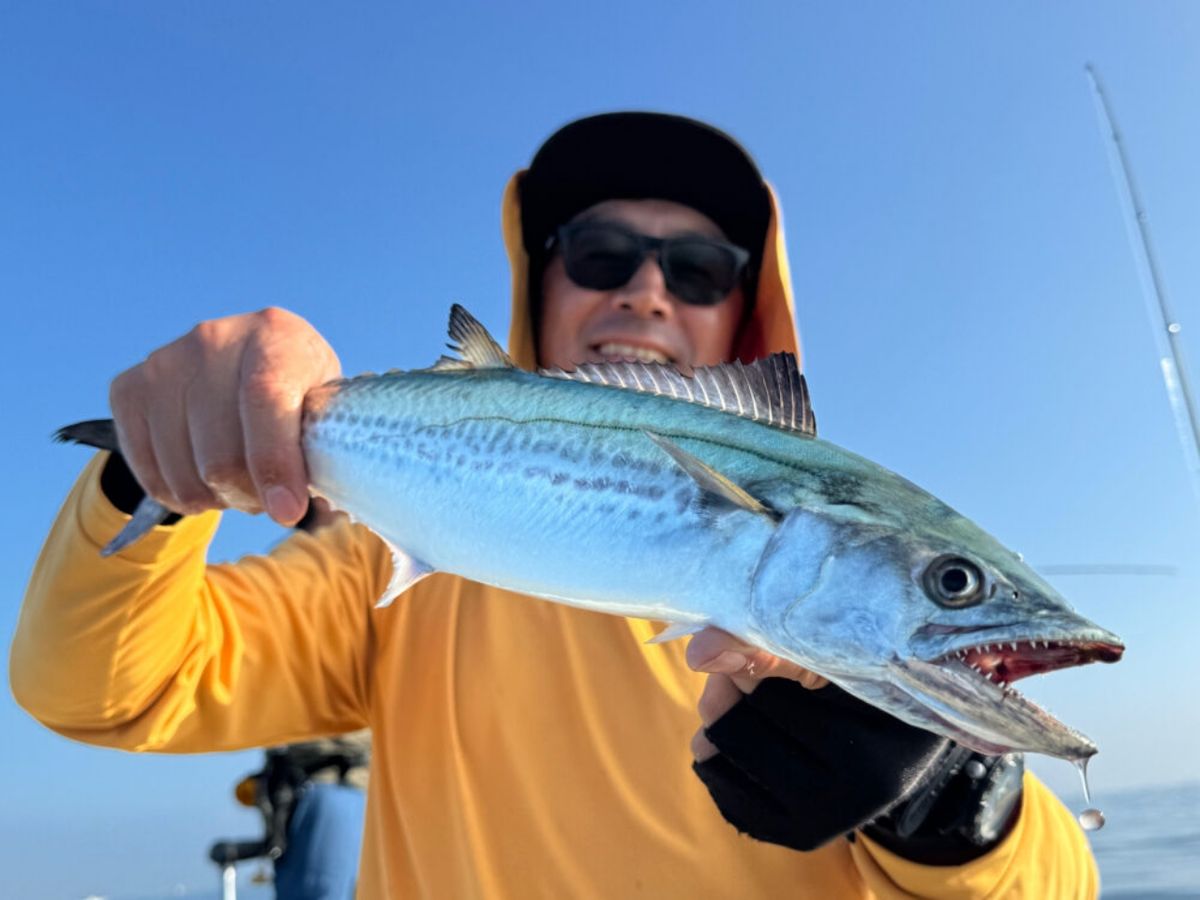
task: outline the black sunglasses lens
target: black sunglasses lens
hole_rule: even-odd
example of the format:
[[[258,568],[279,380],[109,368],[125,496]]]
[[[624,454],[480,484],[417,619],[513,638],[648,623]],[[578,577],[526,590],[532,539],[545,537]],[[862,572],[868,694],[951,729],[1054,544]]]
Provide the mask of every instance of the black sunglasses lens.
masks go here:
[[[622,229],[602,224],[581,223],[564,230],[562,237],[564,266],[570,279],[581,287],[597,290],[610,290],[626,284],[640,265],[642,255],[640,246],[636,236]]]
[[[646,243],[659,246],[658,254],[667,289],[685,303],[696,305],[713,305],[719,303],[736,287],[745,262],[744,253],[731,245],[703,237],[676,237],[662,241],[642,237],[624,227],[602,222],[581,222],[565,226],[558,232],[566,273],[575,284],[591,290],[611,290],[625,285],[642,264],[647,252]]]
[[[713,305],[722,301],[737,285],[741,264],[731,249],[719,243],[702,239],[677,238],[668,242],[663,251],[663,266],[669,290],[682,300],[695,305]]]

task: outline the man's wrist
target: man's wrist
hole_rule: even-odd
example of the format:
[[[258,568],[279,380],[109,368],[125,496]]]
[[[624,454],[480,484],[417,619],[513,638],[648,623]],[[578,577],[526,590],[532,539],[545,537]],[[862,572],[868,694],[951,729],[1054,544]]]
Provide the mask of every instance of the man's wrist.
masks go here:
[[[886,814],[863,828],[865,835],[905,859],[928,865],[961,865],[983,856],[1008,836],[1019,817],[1022,797],[1023,757],[1016,753],[990,757],[952,746],[936,772],[925,784]]]
[[[811,691],[788,679],[767,678],[704,731],[719,754],[693,766],[726,820],[754,838],[806,851],[851,832],[896,806],[897,798],[910,796],[943,757],[950,741],[930,732],[913,727],[831,685]]]

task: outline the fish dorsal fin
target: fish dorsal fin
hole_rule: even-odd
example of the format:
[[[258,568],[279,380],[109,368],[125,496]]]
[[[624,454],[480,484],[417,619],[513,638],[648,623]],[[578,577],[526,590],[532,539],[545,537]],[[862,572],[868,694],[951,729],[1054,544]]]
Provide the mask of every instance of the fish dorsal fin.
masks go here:
[[[695,369],[689,377],[666,365],[636,362],[614,362],[582,364],[570,372],[555,368],[539,371],[544,376],[657,394],[725,411],[784,430],[815,437],[816,425],[805,378],[800,372],[793,354],[780,352],[748,364],[737,362]]]
[[[443,356],[431,368],[438,371],[515,367],[515,363],[481,323],[461,305],[455,304],[451,307],[448,330],[451,341],[447,346],[458,354],[458,358]]]

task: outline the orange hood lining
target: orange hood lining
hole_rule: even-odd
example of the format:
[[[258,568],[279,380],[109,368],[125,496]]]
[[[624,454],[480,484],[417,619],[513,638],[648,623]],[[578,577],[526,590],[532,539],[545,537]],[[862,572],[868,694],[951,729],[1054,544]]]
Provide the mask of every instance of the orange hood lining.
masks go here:
[[[776,352],[791,352],[802,360],[795,323],[794,306],[780,207],[774,190],[768,182],[771,213],[765,238],[754,309],[741,334],[736,354],[738,360],[749,362]],[[512,309],[508,351],[520,367],[531,370],[536,368],[536,343],[529,304],[529,259],[522,241],[519,185],[524,173],[524,169],[512,177],[505,188],[502,204],[502,230],[512,274]]]

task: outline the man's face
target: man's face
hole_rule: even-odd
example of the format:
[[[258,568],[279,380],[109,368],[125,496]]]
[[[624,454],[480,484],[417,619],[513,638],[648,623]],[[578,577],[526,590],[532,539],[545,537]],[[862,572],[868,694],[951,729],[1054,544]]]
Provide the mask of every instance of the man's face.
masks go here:
[[[566,274],[561,256],[556,254],[546,267],[542,287],[542,311],[538,339],[540,365],[570,370],[580,363],[632,359],[665,362],[684,368],[722,363],[731,359],[745,301],[740,286],[722,301],[709,307],[685,304],[668,291],[656,256],[649,254],[627,284],[611,290],[593,290],[575,285]],[[671,237],[685,234],[726,239],[720,228],[704,214],[676,202],[661,200],[609,200],[591,207],[574,218],[614,222],[651,237]]]

